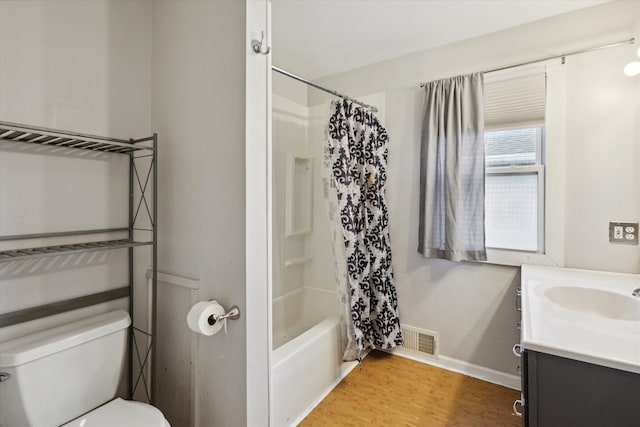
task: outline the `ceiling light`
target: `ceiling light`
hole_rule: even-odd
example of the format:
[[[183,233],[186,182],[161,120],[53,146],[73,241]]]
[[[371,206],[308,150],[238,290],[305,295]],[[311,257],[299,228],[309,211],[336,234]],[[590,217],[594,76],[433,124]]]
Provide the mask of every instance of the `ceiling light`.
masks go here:
[[[625,66],[624,71],[625,75],[630,76],[635,76],[639,74],[640,74],[640,62],[635,61],[637,62],[631,62]]]
[[[625,75],[630,76],[635,76],[639,74],[640,74],[640,62],[636,61],[632,62],[631,62],[625,66],[624,71]],[[640,56],[640,47],[637,52],[638,56],[639,58]]]

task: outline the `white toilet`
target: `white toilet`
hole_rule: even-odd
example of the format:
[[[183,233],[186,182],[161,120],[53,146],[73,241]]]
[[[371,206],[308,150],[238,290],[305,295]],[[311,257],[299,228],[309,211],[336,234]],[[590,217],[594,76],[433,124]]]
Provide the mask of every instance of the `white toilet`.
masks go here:
[[[171,427],[163,415],[157,408],[147,404],[114,398],[121,375],[125,359],[128,327],[132,321],[125,310],[119,310],[78,321],[0,344],[0,427],[51,427],[63,425],[77,427]]]

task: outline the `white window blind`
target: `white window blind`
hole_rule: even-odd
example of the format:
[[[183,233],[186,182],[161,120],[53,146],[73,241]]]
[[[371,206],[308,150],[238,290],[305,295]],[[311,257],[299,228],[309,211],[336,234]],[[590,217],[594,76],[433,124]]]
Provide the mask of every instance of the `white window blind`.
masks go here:
[[[544,158],[543,154],[546,86],[545,69],[534,69],[525,75],[505,76],[499,80],[486,82],[484,90],[485,106],[485,166],[486,170],[485,195],[485,225],[486,247],[535,252],[544,252],[543,232],[544,228]]]
[[[546,81],[544,69],[536,69],[526,75],[510,78],[506,78],[485,83],[484,91],[485,125],[487,129],[510,126],[525,123],[543,123],[545,112],[545,91]]]
[[[533,251],[538,251],[538,180],[537,173],[517,174],[491,174],[487,176],[485,192],[489,195],[485,202],[486,247]]]

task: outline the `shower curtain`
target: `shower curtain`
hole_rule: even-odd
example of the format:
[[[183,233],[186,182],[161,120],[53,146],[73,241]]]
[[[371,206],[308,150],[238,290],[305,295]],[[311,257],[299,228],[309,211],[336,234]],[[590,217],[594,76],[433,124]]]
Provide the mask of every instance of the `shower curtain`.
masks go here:
[[[391,261],[391,253],[385,192],[388,136],[386,131],[374,114],[355,105],[350,100],[341,100],[332,101],[328,129],[328,143],[325,150],[325,195],[329,204],[330,218],[333,222],[336,262],[336,273],[338,284],[344,286],[339,291],[346,311],[347,329],[346,349],[343,357],[345,361],[362,360],[363,350],[370,348],[390,349],[403,343],[398,314],[397,299]]]

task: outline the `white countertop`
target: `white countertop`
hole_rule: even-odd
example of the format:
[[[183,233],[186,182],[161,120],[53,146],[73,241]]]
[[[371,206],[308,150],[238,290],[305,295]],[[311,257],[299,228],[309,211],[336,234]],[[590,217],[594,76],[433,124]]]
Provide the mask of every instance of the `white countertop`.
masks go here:
[[[640,321],[614,319],[593,313],[576,311],[550,301],[544,294],[553,287],[575,287],[602,290],[627,296],[631,296],[632,291],[640,286],[640,275],[602,272],[552,267],[522,265],[522,310],[521,343],[523,348],[636,373],[640,373]]]

